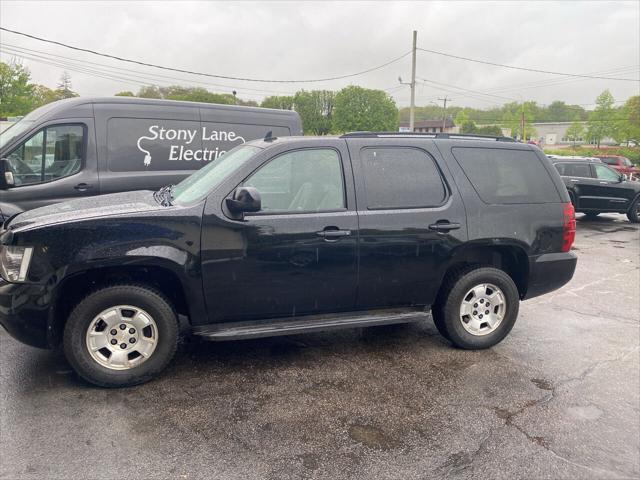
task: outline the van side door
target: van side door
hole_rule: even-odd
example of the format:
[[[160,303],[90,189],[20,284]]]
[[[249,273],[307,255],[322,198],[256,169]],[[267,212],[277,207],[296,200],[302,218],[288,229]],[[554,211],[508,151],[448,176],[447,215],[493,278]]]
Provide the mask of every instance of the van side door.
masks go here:
[[[357,309],[392,306],[429,305],[434,302],[444,271],[454,248],[467,240],[466,213],[460,194],[455,190],[453,181],[447,167],[432,140],[424,139],[390,138],[386,140],[361,138],[348,138],[347,142],[354,168],[359,224],[359,268]]]
[[[40,125],[38,129],[17,144],[6,156],[15,184],[3,192],[2,200],[20,210],[27,210],[80,197],[100,194],[96,156],[95,132],[93,118],[70,118],[62,120],[53,120]]]

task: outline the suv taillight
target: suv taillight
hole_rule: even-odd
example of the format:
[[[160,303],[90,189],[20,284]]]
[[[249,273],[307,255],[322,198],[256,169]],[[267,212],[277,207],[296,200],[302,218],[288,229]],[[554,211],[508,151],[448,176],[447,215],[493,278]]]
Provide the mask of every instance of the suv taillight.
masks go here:
[[[561,251],[566,252],[570,251],[570,250],[575,238],[576,227],[575,212],[573,205],[571,202],[564,204],[563,213],[563,227],[562,246]]]

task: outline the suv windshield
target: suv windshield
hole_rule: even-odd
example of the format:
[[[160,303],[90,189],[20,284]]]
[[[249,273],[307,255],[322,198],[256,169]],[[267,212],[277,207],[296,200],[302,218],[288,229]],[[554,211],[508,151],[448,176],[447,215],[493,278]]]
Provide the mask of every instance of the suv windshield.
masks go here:
[[[261,148],[248,145],[240,145],[219,157],[178,184],[172,190],[172,199],[178,203],[190,203],[202,199],[216,187],[226,178],[245,163],[248,159],[255,155]]]

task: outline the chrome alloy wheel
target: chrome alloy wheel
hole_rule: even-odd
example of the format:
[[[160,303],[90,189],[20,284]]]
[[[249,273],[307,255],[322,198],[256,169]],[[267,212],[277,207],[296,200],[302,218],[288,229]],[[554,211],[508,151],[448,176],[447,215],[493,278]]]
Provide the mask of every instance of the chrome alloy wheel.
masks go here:
[[[469,333],[476,336],[481,336],[486,335],[494,331],[500,324],[504,318],[506,311],[506,301],[504,293],[496,286],[492,284],[484,283],[476,286],[469,290],[463,298],[460,308],[460,320],[465,330]]]
[[[118,305],[104,310],[92,320],[86,333],[86,345],[93,360],[105,367],[112,370],[127,370],[137,366],[146,361],[154,352],[158,342],[158,329],[153,317],[143,310],[134,306]]]

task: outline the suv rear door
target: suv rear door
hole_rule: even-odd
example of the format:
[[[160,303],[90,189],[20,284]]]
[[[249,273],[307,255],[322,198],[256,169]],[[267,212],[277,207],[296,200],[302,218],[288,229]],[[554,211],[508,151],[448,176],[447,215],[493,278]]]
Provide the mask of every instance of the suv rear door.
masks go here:
[[[464,206],[447,169],[432,140],[422,139],[353,137],[346,139],[354,168],[358,214],[360,229],[357,309],[361,309],[398,305],[428,305],[434,301],[445,267],[454,247],[467,240],[466,216]]]

